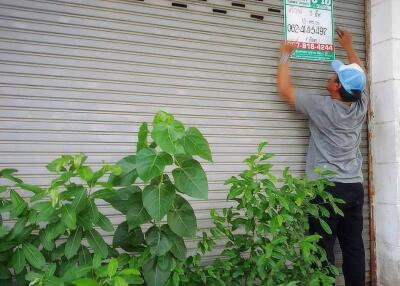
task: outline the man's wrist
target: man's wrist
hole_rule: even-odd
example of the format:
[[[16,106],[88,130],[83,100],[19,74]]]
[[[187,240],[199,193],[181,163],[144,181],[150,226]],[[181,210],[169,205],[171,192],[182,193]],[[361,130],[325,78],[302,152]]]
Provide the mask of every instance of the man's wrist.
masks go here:
[[[350,46],[343,47],[346,52],[349,53],[354,52],[354,50],[353,45],[348,45]]]
[[[287,52],[283,52],[285,53],[282,53],[279,60],[279,64],[286,64],[289,60],[291,54]]]

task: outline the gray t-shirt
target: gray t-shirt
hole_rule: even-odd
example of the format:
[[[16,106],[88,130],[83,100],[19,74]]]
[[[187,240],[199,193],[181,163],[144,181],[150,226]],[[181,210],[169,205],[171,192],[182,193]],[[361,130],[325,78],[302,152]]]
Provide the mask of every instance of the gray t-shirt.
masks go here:
[[[318,178],[319,176],[313,172],[314,167],[318,167],[322,170],[330,170],[337,173],[330,178],[335,182],[350,183],[363,182],[362,165],[362,156],[359,147],[361,139],[361,132],[363,124],[366,118],[368,103],[367,95],[363,93],[361,101],[352,103],[350,106],[344,106],[340,101],[333,99],[329,96],[307,94],[300,91],[296,93],[295,106],[296,110],[305,114],[309,119],[310,136],[306,166],[306,172],[308,180],[313,180]]]

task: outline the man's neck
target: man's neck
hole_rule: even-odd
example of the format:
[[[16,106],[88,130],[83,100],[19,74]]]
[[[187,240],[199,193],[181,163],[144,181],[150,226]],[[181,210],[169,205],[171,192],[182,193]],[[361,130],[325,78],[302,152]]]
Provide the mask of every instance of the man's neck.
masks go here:
[[[338,92],[336,93],[332,93],[330,94],[331,98],[336,100],[340,101],[340,103],[344,106],[348,107],[352,105],[350,104],[353,102],[347,102],[343,101],[339,93]]]

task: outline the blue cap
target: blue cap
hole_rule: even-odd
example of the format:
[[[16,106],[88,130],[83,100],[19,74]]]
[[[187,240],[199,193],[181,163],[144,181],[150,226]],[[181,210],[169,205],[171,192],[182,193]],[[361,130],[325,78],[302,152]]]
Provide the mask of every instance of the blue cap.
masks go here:
[[[332,69],[336,72],[341,83],[343,87],[348,93],[353,94],[353,91],[358,91],[363,92],[365,88],[366,84],[366,76],[364,71],[359,65],[355,63],[347,65],[343,64],[344,63],[338,60],[334,60],[331,64]]]

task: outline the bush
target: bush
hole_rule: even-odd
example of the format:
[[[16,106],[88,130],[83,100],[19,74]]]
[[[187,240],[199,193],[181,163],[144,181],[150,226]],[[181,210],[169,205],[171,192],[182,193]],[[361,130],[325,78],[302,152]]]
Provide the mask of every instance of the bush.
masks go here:
[[[227,200],[236,201],[236,207],[224,208],[221,215],[214,210],[210,212],[215,226],[208,234],[204,232],[197,254],[189,258],[184,266],[176,272],[182,281],[182,285],[231,285],[265,285],[269,286],[284,285],[331,285],[336,281],[332,276],[339,274],[337,270],[333,265],[328,265],[325,251],[317,245],[320,235],[306,235],[309,228],[308,220],[309,216],[319,219],[326,232],[331,233],[330,229],[323,219],[329,216],[329,212],[325,207],[313,203],[313,199],[317,196],[321,196],[324,202],[331,204],[336,213],[342,213],[337,204],[342,202],[323,190],[333,183],[325,178],[308,183],[305,177],[300,178],[290,175],[288,167],[284,170],[282,179],[278,179],[271,174],[270,170],[272,165],[265,162],[273,155],[262,152],[265,142],[259,146],[257,154],[251,156],[245,160],[248,169],[226,181],[230,188]],[[201,266],[201,256],[215,248],[216,240],[227,239],[220,258],[216,259],[209,265]],[[323,177],[331,175],[329,171],[322,172],[317,170]]]
[[[58,177],[46,188],[27,184],[15,176],[17,170],[11,169],[0,170],[0,177],[12,183],[0,186],[0,233],[0,285],[7,285],[73,285],[83,286],[106,285],[143,285],[144,280],[148,286],[163,285],[178,262],[186,260],[186,247],[183,238],[195,237],[197,228],[196,217],[191,206],[183,195],[204,199],[208,197],[208,184],[206,175],[200,164],[192,156],[198,156],[212,162],[211,154],[208,143],[198,129],[192,127],[187,129],[170,114],[161,111],[154,117],[151,135],[154,142],[148,143],[149,132],[146,122],[141,125],[138,136],[137,153],[123,158],[115,165],[105,165],[95,172],[86,163],[87,156],[81,155],[63,155],[48,165],[47,169]],[[105,200],[117,210],[126,216],[126,220],[119,225],[115,231],[111,221],[99,211],[96,201]],[[98,229],[113,234],[112,246],[106,243]],[[23,198],[16,189],[28,191],[31,197],[29,200]],[[3,223],[3,217],[15,222],[8,226]],[[164,171],[167,166],[172,169],[172,178]]]
[[[198,253],[187,258],[187,251],[184,239],[196,237],[197,224],[194,212],[186,197],[208,199],[208,184],[206,175],[200,163],[192,157],[197,156],[212,162],[210,149],[207,141],[196,127],[186,128],[170,114],[161,111],[154,117],[151,132],[145,122],[139,129],[136,154],[124,157],[114,165],[105,164],[95,172],[86,162],[87,157],[83,155],[62,155],[46,166],[56,177],[47,188],[25,183],[16,176],[17,169],[4,169],[0,171],[0,179],[7,181],[7,185],[0,185],[0,285],[36,285],[47,286],[146,285],[150,286],[207,285],[328,285],[335,280],[328,275],[329,271],[337,273],[336,267],[326,265],[326,256],[317,243],[319,235],[305,235],[308,228],[307,216],[319,218],[326,231],[331,231],[321,218],[329,216],[329,212],[322,206],[313,204],[312,200],[318,195],[331,204],[338,213],[337,200],[324,191],[325,186],[331,184],[327,179],[310,182],[290,175],[287,168],[279,180],[270,174],[271,165],[264,162],[272,156],[262,152],[264,145],[260,145],[257,154],[245,159],[249,169],[225,182],[231,186],[228,199],[237,202],[236,206],[224,209],[221,215],[212,209],[211,213],[215,226],[200,239]],[[113,224],[98,208],[98,202],[106,202],[127,218],[114,229]],[[227,239],[221,258],[206,266],[201,265],[201,257],[215,247],[216,240]],[[107,243],[103,237],[104,232],[113,236],[112,244]],[[21,191],[28,192],[26,200]],[[148,142],[149,133],[154,142]]]

